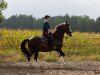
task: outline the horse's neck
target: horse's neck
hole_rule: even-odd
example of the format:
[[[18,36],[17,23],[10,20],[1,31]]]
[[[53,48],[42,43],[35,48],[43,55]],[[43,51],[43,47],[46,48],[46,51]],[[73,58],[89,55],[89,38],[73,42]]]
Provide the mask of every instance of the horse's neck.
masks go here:
[[[54,39],[58,39],[59,41],[63,41],[64,35],[65,32],[59,31],[55,31],[53,37],[54,35]]]

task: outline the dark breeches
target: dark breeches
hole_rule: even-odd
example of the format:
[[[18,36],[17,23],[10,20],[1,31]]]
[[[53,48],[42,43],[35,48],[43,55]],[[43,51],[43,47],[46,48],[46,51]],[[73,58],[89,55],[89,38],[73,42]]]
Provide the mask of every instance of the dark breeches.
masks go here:
[[[49,47],[53,47],[53,37],[49,35],[44,35],[44,37],[46,37],[48,41],[49,45]]]

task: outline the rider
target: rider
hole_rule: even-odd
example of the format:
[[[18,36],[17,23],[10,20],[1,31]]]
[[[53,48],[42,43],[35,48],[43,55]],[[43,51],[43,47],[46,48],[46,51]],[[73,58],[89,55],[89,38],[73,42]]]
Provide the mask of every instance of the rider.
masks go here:
[[[46,14],[43,26],[43,36],[47,38],[49,43],[49,47],[52,48],[53,46],[53,40],[50,34],[48,34],[50,31],[50,24],[49,23],[50,17],[51,16],[47,15]]]

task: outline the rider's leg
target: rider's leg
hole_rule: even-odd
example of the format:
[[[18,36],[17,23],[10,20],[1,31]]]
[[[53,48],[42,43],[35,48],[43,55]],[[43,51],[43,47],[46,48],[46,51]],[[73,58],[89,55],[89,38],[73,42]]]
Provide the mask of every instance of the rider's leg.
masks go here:
[[[48,36],[48,40],[50,49],[54,48],[53,47],[53,38],[50,36]]]

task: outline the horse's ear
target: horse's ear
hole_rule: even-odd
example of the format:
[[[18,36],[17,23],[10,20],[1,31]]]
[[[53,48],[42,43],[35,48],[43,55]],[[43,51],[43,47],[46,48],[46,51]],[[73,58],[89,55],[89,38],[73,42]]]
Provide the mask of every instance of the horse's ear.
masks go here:
[[[68,26],[69,25],[66,21],[66,26]]]

